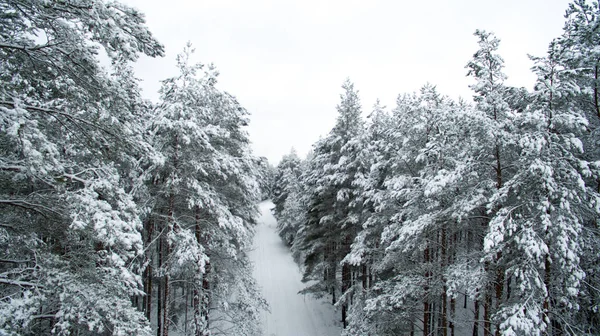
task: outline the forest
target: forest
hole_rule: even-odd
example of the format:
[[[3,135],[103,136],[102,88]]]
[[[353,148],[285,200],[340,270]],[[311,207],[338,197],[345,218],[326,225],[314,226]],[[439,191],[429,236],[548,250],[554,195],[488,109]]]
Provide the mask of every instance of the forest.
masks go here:
[[[162,81],[158,103],[144,98],[133,65],[141,56],[163,57],[166,49],[149,31],[142,12],[113,0],[0,0],[0,335],[154,335],[158,336],[261,335],[260,313],[269,309],[253,276],[248,254],[259,217],[258,202],[272,197],[279,234],[301,268],[306,287],[301,293],[327,298],[336,309],[343,335],[598,335],[600,327],[600,4],[576,0],[566,9],[563,34],[550,42],[546,56],[530,56],[537,79],[532,90],[507,86],[499,38],[483,29],[475,32],[478,48],[464,71],[472,80],[473,101],[453,100],[428,83],[415,93],[400,94],[392,109],[378,104],[363,112],[358,91],[349,79],[343,83],[335,126],[301,159],[293,149],[275,168],[253,153],[247,128],[252,116],[233,95],[220,88],[216,66],[192,62],[193,46],[189,43],[176,58],[178,74]]]
[[[473,102],[454,101],[429,84],[416,93],[399,95],[393,109],[375,104],[364,121],[358,91],[350,81],[343,83],[336,123],[330,133],[318,141],[306,159],[300,159],[293,149],[277,166],[273,190],[280,235],[291,248],[296,260],[304,266],[304,280],[311,284],[303,291],[330,298],[339,311],[345,335],[596,335],[600,333],[600,233],[597,221],[600,209],[600,92],[600,11],[598,4],[577,0],[567,8],[564,33],[551,42],[546,56],[530,56],[537,79],[533,91],[505,85],[504,62],[498,51],[500,40],[492,33],[479,30],[474,33],[479,47],[466,63],[466,74],[472,78]]]
[[[190,45],[177,57],[178,75],[163,81],[158,104],[143,99],[131,65],[142,54],[159,58],[165,50],[146,28],[141,12],[116,2],[80,0],[4,0],[0,2],[0,293],[0,335],[209,335],[215,323],[229,335],[258,335],[257,311],[265,306],[257,291],[245,251],[251,240],[260,194],[258,182],[265,162],[253,156],[245,129],[249,114],[232,95],[216,87],[218,73],[213,66],[189,63]],[[99,64],[101,54],[110,60],[108,67]]]

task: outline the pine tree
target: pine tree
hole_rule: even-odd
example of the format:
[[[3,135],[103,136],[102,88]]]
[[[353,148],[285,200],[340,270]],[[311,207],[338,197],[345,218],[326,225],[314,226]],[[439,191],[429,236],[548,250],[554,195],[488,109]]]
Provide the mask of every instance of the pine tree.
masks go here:
[[[275,205],[274,211],[276,218],[279,218],[284,208],[285,203],[290,191],[288,189],[293,181],[290,179],[298,178],[300,174],[299,168],[301,161],[297,154],[296,150],[292,148],[289,154],[285,155],[281,160],[276,169],[273,185],[273,202]]]
[[[81,0],[73,2],[47,1],[3,1],[0,5],[4,18],[0,24],[0,123],[2,206],[2,258],[0,289],[3,298],[0,302],[0,332],[8,334],[94,334],[101,333],[150,335],[148,321],[131,305],[130,296],[141,296],[140,268],[129,267],[142,255],[141,210],[134,201],[131,192],[135,185],[126,171],[135,176],[140,173],[135,166],[140,154],[148,152],[148,147],[139,142],[141,127],[132,123],[143,108],[135,94],[137,87],[130,72],[117,73],[142,53],[152,56],[162,56],[163,49],[146,28],[142,14],[133,9],[115,2]],[[113,76],[108,74],[99,66],[97,54],[101,47],[112,61]]]
[[[341,279],[338,278],[338,264],[350,250],[350,246],[358,229],[358,220],[354,209],[359,205],[354,202],[356,197],[352,183],[357,168],[355,164],[358,153],[359,138],[363,131],[360,102],[353,85],[348,79],[342,87],[345,91],[341,96],[341,101],[337,108],[339,114],[335,125],[331,132],[315,146],[314,158],[308,164],[306,182],[312,192],[308,201],[308,210],[301,248],[305,254],[305,267],[304,281],[315,280],[315,284],[307,288],[303,292],[315,292],[321,294],[330,294],[334,305],[337,301],[338,293],[347,290],[349,273],[347,264],[342,265]],[[345,302],[341,302],[343,323],[346,324],[345,316],[347,307]]]
[[[151,220],[155,225],[157,252],[155,256],[158,298],[161,304],[157,305],[157,333],[166,336],[188,308],[187,295],[177,296],[177,286],[190,286],[181,288],[183,293],[191,287],[192,295],[191,318],[182,322],[180,327],[194,335],[209,335],[212,327],[211,316],[218,316],[231,324],[231,330],[238,335],[253,335],[258,333],[258,311],[264,305],[250,275],[250,265],[245,252],[249,247],[257,214],[256,203],[259,197],[257,160],[252,156],[247,135],[243,128],[247,123],[246,112],[233,97],[215,88],[218,74],[214,67],[189,63],[193,51],[189,44],[178,58],[179,76],[165,80],[161,89],[161,100],[150,129],[154,136],[154,147],[160,148],[165,159],[163,164],[155,168],[152,179],[155,203]]]

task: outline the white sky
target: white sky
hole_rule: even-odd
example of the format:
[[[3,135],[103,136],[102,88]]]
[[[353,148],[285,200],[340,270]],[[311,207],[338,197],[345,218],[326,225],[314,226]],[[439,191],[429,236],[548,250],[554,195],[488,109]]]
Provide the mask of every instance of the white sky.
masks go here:
[[[301,156],[309,151],[312,144],[333,127],[342,83],[349,76],[360,93],[364,116],[368,113],[378,97],[389,108],[393,107],[398,94],[415,91],[428,82],[437,85],[440,92],[454,98],[471,96],[465,66],[477,48],[476,39],[472,34],[477,28],[495,32],[502,41],[500,51],[506,63],[509,85],[531,87],[534,79],[529,70],[531,64],[526,54],[543,56],[550,41],[561,33],[568,0],[430,0],[426,1],[384,0],[303,0],[299,1],[271,0],[234,1],[226,0],[122,0],[145,13],[148,27],[166,48],[166,57],[160,59],[142,58],[136,65],[137,76],[143,80],[144,95],[154,101],[158,99],[159,80],[175,75],[175,56],[182,51],[186,42],[191,41],[196,50],[195,59],[203,63],[214,63],[220,71],[220,87],[233,94],[252,114],[249,130],[255,154],[267,157],[273,165],[294,146]]]

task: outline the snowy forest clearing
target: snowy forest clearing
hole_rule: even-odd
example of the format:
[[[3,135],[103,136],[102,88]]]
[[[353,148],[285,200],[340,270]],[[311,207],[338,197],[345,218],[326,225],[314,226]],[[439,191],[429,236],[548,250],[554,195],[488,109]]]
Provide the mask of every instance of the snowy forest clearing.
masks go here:
[[[317,300],[310,295],[298,294],[306,285],[301,282],[302,276],[297,265],[293,260],[290,252],[276,232],[277,223],[271,212],[274,205],[269,200],[260,204],[261,216],[256,231],[253,250],[250,254],[250,259],[254,265],[254,277],[262,290],[262,294],[269,304],[270,312],[263,312],[261,318],[264,336],[326,336],[340,335],[341,331],[339,327],[334,324],[334,309],[326,299]]]

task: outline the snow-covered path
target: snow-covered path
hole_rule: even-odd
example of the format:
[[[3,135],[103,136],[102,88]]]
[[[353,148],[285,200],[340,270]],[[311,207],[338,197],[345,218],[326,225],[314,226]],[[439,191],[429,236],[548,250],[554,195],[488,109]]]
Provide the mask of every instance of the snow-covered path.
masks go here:
[[[309,295],[297,294],[306,285],[301,282],[302,276],[288,249],[277,234],[276,229],[276,220],[272,215],[270,210],[274,204],[270,202],[264,202],[260,204],[261,216],[256,232],[253,249],[250,254],[250,258],[254,264],[254,276],[261,288],[263,295],[269,304],[271,312],[264,312],[262,317],[263,335],[268,336],[339,336],[342,330],[334,324],[334,310],[330,303],[315,299]]]

